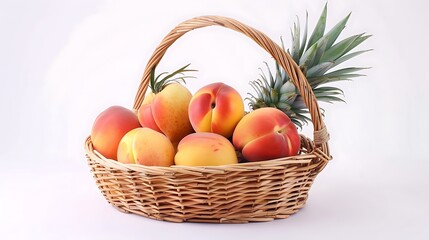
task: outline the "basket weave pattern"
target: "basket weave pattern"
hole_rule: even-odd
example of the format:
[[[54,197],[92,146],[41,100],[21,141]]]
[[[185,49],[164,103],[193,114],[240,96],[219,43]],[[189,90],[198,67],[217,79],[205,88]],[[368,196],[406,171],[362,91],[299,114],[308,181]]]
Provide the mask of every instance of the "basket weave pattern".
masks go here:
[[[285,218],[301,209],[307,200],[309,190],[316,176],[326,165],[330,158],[328,144],[329,135],[324,124],[316,99],[303,73],[289,55],[263,33],[233,19],[217,16],[204,16],[188,20],[175,27],[162,41],[154,52],[145,69],[135,100],[133,109],[138,110],[142,103],[149,83],[151,70],[158,64],[169,47],[180,37],[191,30],[209,26],[220,26],[240,32],[252,39],[269,53],[285,70],[291,78],[303,97],[310,112],[314,129],[313,140],[301,135],[301,150],[298,156],[276,159],[262,162],[244,163],[211,167],[189,167],[183,166],[161,167],[151,167],[133,164],[124,164],[105,158],[94,149],[90,137],[85,141],[86,156],[97,185],[108,202],[122,211],[136,214],[155,219],[176,222],[190,221],[195,222],[225,222],[240,223],[252,221],[268,221],[278,218]]]

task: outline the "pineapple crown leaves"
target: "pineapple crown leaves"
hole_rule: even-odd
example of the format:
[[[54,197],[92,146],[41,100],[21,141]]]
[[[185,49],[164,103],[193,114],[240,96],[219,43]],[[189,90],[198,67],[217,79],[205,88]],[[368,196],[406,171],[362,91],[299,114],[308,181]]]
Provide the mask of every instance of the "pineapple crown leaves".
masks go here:
[[[289,79],[279,64],[276,63],[276,76],[274,77],[268,63],[264,62],[266,66],[268,73],[268,78],[260,67],[259,70],[261,71],[260,76],[257,80],[249,82],[249,83],[256,93],[256,96],[248,92],[249,97],[245,99],[249,101],[249,106],[251,109],[253,105],[258,104],[265,104],[265,107],[275,107],[276,105],[286,101],[288,102],[293,101],[296,96],[297,96],[296,89],[292,82],[288,81]],[[276,79],[284,79],[287,77],[286,81],[283,82]],[[285,106],[284,109],[290,109],[289,106]],[[285,92],[288,94],[281,94],[281,92]],[[280,88],[280,91],[276,90]]]
[[[348,53],[371,36],[364,33],[358,34],[347,38],[337,43],[335,43],[337,39],[345,27],[351,14],[350,13],[333,27],[328,33],[324,34],[325,30],[327,15],[327,3],[325,6],[312,34],[307,44],[305,44],[307,38],[308,20],[308,14],[307,12],[304,34],[303,33],[302,43],[300,43],[300,31],[299,18],[292,32],[292,44],[291,55],[296,63],[297,62],[304,71],[312,87],[315,87],[321,83],[313,83],[311,78],[315,76],[320,76],[324,74],[332,68],[362,53],[373,50],[372,49],[346,54]],[[365,75],[352,75],[351,78]],[[362,70],[367,68],[360,68],[355,70],[357,71]],[[334,74],[330,76],[336,81]],[[323,83],[331,82],[329,78],[328,81]]]
[[[274,76],[269,66],[265,61],[268,77],[260,67],[259,70],[261,71],[260,76],[257,80],[250,81],[250,85],[254,90],[256,94],[248,93],[249,97],[245,98],[250,102],[248,104],[250,109],[254,109],[264,107],[275,107],[286,113],[291,119],[293,123],[302,129],[302,124],[312,120],[305,115],[309,113],[305,108],[306,106],[303,99],[299,95],[295,86],[290,80],[288,76],[281,66],[276,62],[276,72]]]
[[[343,102],[344,93],[341,89],[334,87],[324,85],[337,81],[349,80],[364,75],[357,72],[368,68],[362,67],[350,67],[339,69],[333,69],[342,63],[361,54],[372,50],[372,49],[356,51],[351,51],[371,36],[364,33],[351,36],[340,41],[336,41],[345,27],[352,13],[350,13],[325,34],[327,15],[327,5],[326,3],[313,31],[308,39],[308,12],[306,12],[306,18],[303,32],[301,32],[301,25],[298,17],[291,30],[292,39],[292,43],[291,47],[285,50],[283,39],[280,38],[283,50],[287,51],[298,65],[307,78],[317,100],[329,103],[338,102]],[[266,62],[268,73],[266,76],[261,69],[260,78],[249,83],[257,94],[249,94],[249,105],[252,110],[262,107],[276,107],[286,113],[297,126],[301,128],[303,124],[307,124],[310,119],[305,115],[308,115],[308,110],[303,99],[291,81],[285,70],[276,63],[276,71],[273,75]]]
[[[352,13],[350,13],[333,27],[330,31],[325,34],[325,30],[327,17],[327,4],[325,4],[323,11],[307,44],[305,44],[307,36],[308,22],[308,12],[306,16],[305,28],[301,45],[300,42],[300,30],[299,17],[292,33],[292,40],[293,44],[291,56],[300,66],[307,78],[312,88],[317,100],[325,102],[332,103],[337,101],[342,102],[346,102],[339,96],[344,96],[344,92],[340,89],[335,87],[321,87],[320,85],[336,81],[349,80],[355,77],[365,76],[366,75],[353,73],[361,70],[368,69],[367,67],[350,67],[337,70],[326,73],[331,69],[344,62],[352,58],[365,52],[373,50],[371,49],[348,53],[371,36],[364,33],[354,35],[336,43],[336,41],[346,25]]]
[[[185,79],[190,78],[194,78],[196,77],[184,75],[188,72],[194,72],[198,70],[188,69],[187,68],[191,64],[187,64],[181,68],[171,73],[165,72],[163,72],[155,77],[155,70],[156,66],[151,70],[150,81],[149,86],[153,93],[159,93],[169,84],[182,82],[186,84],[186,83]]]

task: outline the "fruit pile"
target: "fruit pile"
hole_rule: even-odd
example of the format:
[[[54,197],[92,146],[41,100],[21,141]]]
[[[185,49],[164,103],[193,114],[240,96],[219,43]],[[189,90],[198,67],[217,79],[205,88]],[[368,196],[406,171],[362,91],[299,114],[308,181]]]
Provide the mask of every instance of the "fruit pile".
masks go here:
[[[261,79],[250,82],[255,91],[248,99],[251,111],[246,114],[242,97],[235,89],[224,83],[214,83],[203,87],[193,95],[182,83],[186,77],[185,73],[190,71],[187,65],[170,74],[166,73],[155,76],[155,68],[151,71],[150,91],[146,96],[140,108],[135,112],[119,106],[114,106],[107,109],[98,116],[93,126],[91,137],[94,148],[105,157],[124,163],[139,164],[150,166],[168,166],[175,165],[198,166],[212,166],[234,164],[244,161],[261,161],[297,155],[300,149],[300,137],[296,129],[309,121],[307,108],[301,95],[283,69],[276,62],[276,72],[272,73],[268,67],[268,76],[262,72]],[[299,22],[295,24],[292,33],[292,48],[287,50],[307,78],[317,100],[326,102],[343,101],[339,96],[343,94],[340,88],[325,85],[332,82],[351,79],[362,75],[354,73],[365,68],[349,67],[336,70],[331,69],[356,56],[369,50],[348,53],[370,36],[359,33],[336,43],[336,41],[346,24],[350,15],[344,18],[325,34],[327,10],[326,5],[309,40],[307,40],[307,21],[302,39]]]
[[[95,149],[107,158],[124,163],[141,164],[148,166],[168,166],[175,165],[198,166],[213,166],[239,163],[238,155],[243,157],[242,161],[260,161],[296,155],[300,148],[300,138],[296,127],[285,113],[275,108],[262,108],[245,114],[243,99],[235,89],[223,83],[213,83],[203,87],[192,95],[188,89],[178,81],[186,77],[173,78],[177,75],[187,71],[186,66],[161,79],[161,75],[155,78],[153,73],[150,85],[152,91],[146,96],[144,101],[137,113],[119,106],[110,107],[100,114],[95,121],[91,134],[91,138]]]

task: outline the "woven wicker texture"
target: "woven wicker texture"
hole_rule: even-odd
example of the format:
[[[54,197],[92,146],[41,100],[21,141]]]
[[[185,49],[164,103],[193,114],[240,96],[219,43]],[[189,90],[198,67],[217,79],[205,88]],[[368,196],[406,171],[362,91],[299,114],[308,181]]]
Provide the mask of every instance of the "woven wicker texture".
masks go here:
[[[252,221],[268,221],[278,218],[285,218],[296,212],[303,207],[307,199],[309,190],[316,176],[326,165],[330,158],[328,144],[329,136],[324,123],[315,97],[305,77],[297,65],[289,55],[263,33],[233,19],[219,16],[204,16],[188,20],[178,25],[166,36],[155,50],[146,67],[134,103],[134,111],[140,107],[144,98],[148,85],[151,71],[160,61],[167,50],[176,40],[189,31],[199,28],[210,26],[220,26],[240,32],[249,37],[269,53],[287,72],[302,95],[310,112],[314,129],[314,141],[301,135],[301,150],[298,156],[260,162],[246,163],[212,167],[187,167],[183,166],[161,167],[150,167],[133,164],[123,164],[113,160],[107,159],[94,150],[90,138],[86,139],[85,146],[88,162],[95,179],[97,185],[108,202],[122,211],[133,213],[155,219],[176,222],[190,221],[195,222],[225,222],[240,223]]]

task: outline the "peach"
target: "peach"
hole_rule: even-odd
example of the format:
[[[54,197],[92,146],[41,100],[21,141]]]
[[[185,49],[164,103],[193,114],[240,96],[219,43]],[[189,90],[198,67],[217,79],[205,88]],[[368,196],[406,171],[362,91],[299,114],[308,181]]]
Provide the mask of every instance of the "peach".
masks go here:
[[[176,144],[185,136],[193,132],[193,129],[188,116],[188,108],[192,95],[187,88],[177,83],[173,83],[168,85],[160,92],[156,94],[149,94],[147,100],[145,98],[144,103],[140,108],[137,115],[142,126],[147,127],[164,134],[174,143]]]
[[[218,134],[201,132],[202,133],[194,133],[189,135],[185,137],[179,142],[178,149],[174,159],[176,165],[197,166],[214,166],[239,163],[233,145],[226,138]]]
[[[152,108],[152,104],[143,104],[140,108],[138,112],[139,119],[140,124],[144,127],[147,127],[152,129],[158,132],[163,133],[161,129],[158,126],[153,116]]]
[[[300,137],[296,127],[287,115],[281,111],[275,108],[261,108],[253,111],[246,115],[242,119],[237,125],[233,135],[233,143],[236,148],[242,152],[244,158],[249,161],[260,161],[284,157],[297,155],[300,148]]]
[[[175,151],[173,146],[169,139],[163,134],[149,128],[136,128],[127,133],[120,142],[118,149],[118,155],[117,157],[118,161],[123,163],[140,164],[148,166],[170,166],[174,164],[174,159]]]
[[[120,141],[125,134],[131,130],[140,127],[140,124],[137,117],[135,113],[130,110],[120,106],[113,106],[108,108],[98,115],[93,125],[91,133],[91,139],[95,150],[101,153],[105,158],[116,160],[118,146]]]
[[[235,127],[240,120],[244,115],[244,103],[239,93],[233,88],[223,83],[218,82],[206,86],[197,91],[192,98],[189,105],[189,118],[193,128],[197,132],[211,132],[219,134],[227,138],[231,137]]]

